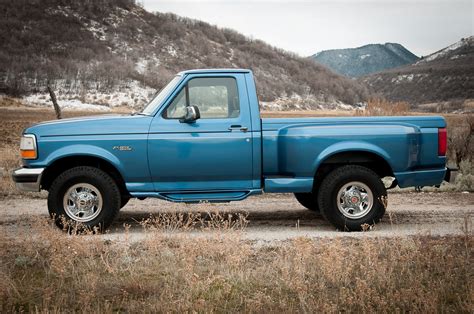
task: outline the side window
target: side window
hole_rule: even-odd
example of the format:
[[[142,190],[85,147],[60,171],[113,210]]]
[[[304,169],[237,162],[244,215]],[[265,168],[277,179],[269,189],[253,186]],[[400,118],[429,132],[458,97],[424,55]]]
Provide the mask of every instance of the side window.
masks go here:
[[[188,105],[194,105],[198,107],[201,115],[201,119],[224,118],[234,118],[240,116],[240,105],[237,88],[237,83],[234,78],[224,77],[219,78],[199,78],[191,79],[183,89],[179,92],[165,112],[165,118],[172,119],[180,118],[184,116],[185,108]]]

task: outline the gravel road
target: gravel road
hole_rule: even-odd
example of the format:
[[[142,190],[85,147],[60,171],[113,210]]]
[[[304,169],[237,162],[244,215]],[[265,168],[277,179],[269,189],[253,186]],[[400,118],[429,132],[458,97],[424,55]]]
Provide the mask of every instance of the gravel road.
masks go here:
[[[301,206],[291,194],[276,195],[265,195],[252,197],[244,201],[221,204],[188,205],[171,203],[155,199],[139,200],[132,200],[121,211],[108,233],[99,236],[108,239],[120,241],[124,239],[138,241],[147,235],[138,222],[160,212],[199,212],[204,213],[210,210],[218,210],[222,213],[243,213],[248,214],[248,225],[240,235],[244,239],[260,241],[275,241],[304,236],[314,238],[359,237],[395,237],[420,234],[441,235],[454,235],[463,233],[463,226],[467,223],[471,231],[474,215],[474,193],[423,193],[395,193],[389,194],[389,204],[386,214],[381,222],[368,232],[346,233],[337,231],[318,214],[310,211]],[[0,200],[0,227],[7,236],[15,237],[19,233],[28,230],[34,231],[29,227],[28,220],[38,217],[47,217],[46,199],[15,198]],[[208,234],[213,233],[208,231],[185,231],[176,233],[187,233],[191,235]],[[130,225],[129,233],[124,232],[124,224]]]

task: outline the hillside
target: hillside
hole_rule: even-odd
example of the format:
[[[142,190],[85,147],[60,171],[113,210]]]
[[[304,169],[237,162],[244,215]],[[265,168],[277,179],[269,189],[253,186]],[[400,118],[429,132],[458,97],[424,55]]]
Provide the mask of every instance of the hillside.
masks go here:
[[[391,100],[398,101],[406,101],[412,104],[418,104],[447,101],[461,103],[465,100],[474,99],[474,37],[471,36],[426,57],[411,65],[374,74],[360,79],[360,81],[368,85],[371,90]]]
[[[368,96],[367,90],[358,83],[335,74],[324,67],[309,60],[271,46],[261,41],[250,39],[232,30],[218,28],[203,22],[167,14],[147,12],[132,0],[80,0],[20,0],[16,1],[0,0],[0,26],[4,31],[0,33],[0,93],[23,97],[31,102],[44,103],[49,101],[45,88],[48,82],[55,88],[62,106],[80,106],[84,104],[112,106],[125,105],[140,108],[155,91],[163,86],[176,72],[187,69],[225,67],[251,68],[254,72],[261,102],[274,110],[292,109],[338,108],[364,101]]]
[[[396,43],[386,43],[384,44],[371,44],[356,48],[326,50],[317,53],[310,58],[328,67],[337,73],[350,77],[358,77],[388,69],[393,68],[412,63],[420,59],[401,45]]]

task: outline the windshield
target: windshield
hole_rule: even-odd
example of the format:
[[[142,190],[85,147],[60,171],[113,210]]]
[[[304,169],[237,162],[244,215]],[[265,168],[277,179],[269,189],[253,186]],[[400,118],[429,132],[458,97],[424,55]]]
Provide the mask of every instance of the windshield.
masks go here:
[[[155,110],[163,101],[165,97],[169,95],[169,94],[175,87],[182,77],[178,75],[173,78],[159,93],[155,94],[154,98],[148,103],[142,112],[142,114],[147,115],[151,115]]]

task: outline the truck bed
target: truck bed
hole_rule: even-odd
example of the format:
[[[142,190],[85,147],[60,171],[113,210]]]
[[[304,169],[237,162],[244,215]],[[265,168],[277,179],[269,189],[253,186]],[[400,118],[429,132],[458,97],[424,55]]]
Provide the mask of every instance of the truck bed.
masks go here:
[[[428,185],[440,182],[439,177],[443,178],[445,170],[445,156],[438,156],[438,129],[446,127],[444,119],[438,116],[398,116],[394,117],[354,117],[332,118],[262,118],[263,176],[267,178],[285,177],[303,181],[312,177],[320,165],[331,156],[349,151],[354,152],[354,147],[359,151],[377,155],[385,160],[389,164],[400,187],[411,186],[411,180],[416,176],[410,175],[415,171],[421,173],[426,172],[426,176],[417,176],[420,185]]]

